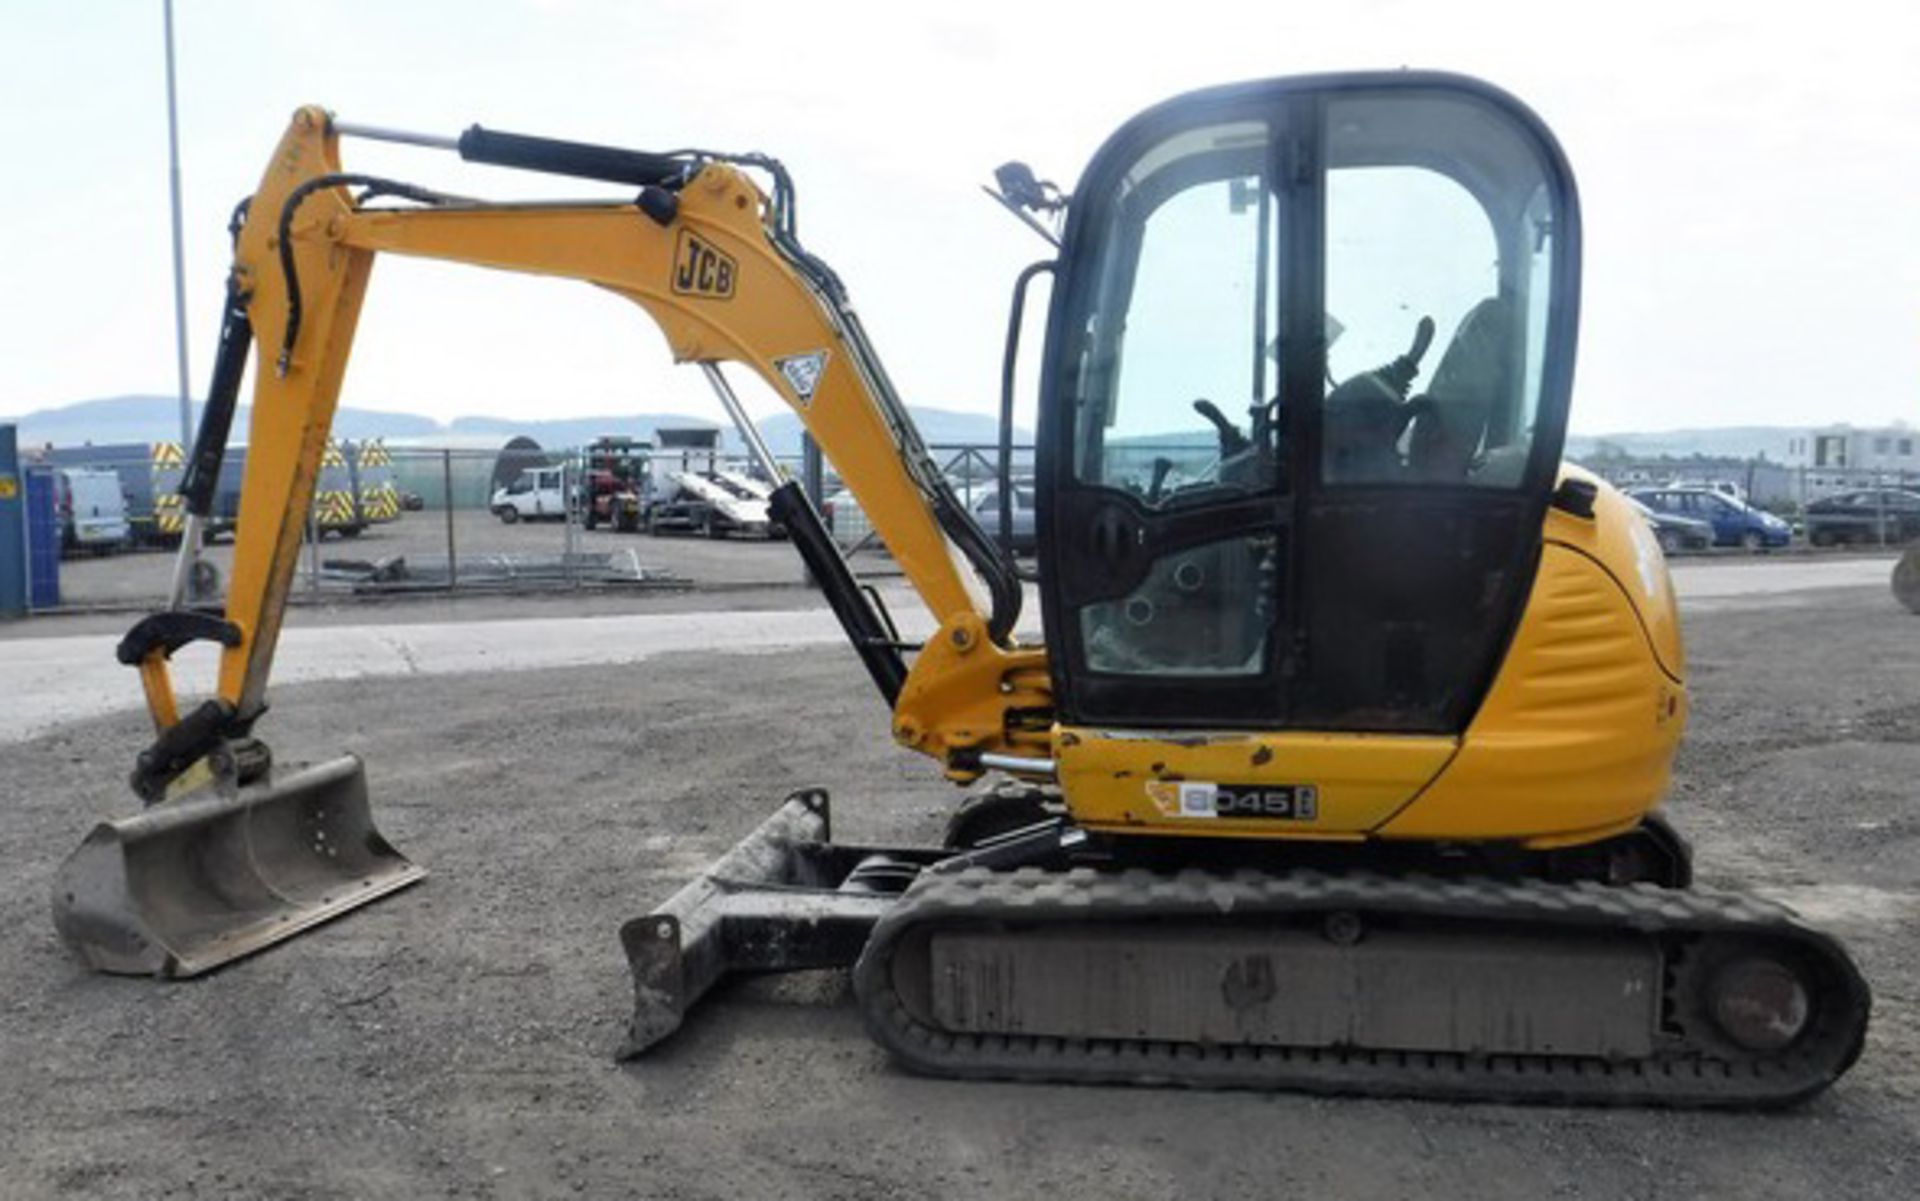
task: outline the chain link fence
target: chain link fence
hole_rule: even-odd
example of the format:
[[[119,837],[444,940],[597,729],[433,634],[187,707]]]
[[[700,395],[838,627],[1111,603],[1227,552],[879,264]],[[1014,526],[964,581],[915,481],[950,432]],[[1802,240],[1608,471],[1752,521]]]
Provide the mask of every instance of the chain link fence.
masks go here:
[[[319,470],[290,598],[295,604],[422,592],[502,592],[659,587],[785,587],[805,580],[800,560],[765,516],[765,498],[774,485],[726,454],[704,451],[624,451],[617,462],[603,449],[389,447],[377,441],[330,443]],[[55,491],[61,550],[55,579],[36,588],[36,610],[151,609],[166,604],[185,518],[178,493],[186,458],[176,442],[39,451],[34,467]],[[245,449],[229,451],[198,557],[192,600],[206,604],[222,597],[239,523]],[[860,506],[829,470],[821,482],[822,507],[838,542],[864,573],[894,570]],[[992,531],[998,447],[956,445],[933,447],[934,457],[958,494]],[[1015,453],[1017,543],[1031,538],[1031,447]],[[803,460],[795,455],[778,463],[785,478],[803,478]]]
[[[1672,458],[1652,459],[1601,458],[1584,464],[1623,489],[1643,497],[1676,491],[1711,491],[1784,519],[1792,529],[1794,542],[1812,547],[1867,546],[1893,548],[1920,538],[1920,469],[1789,465],[1763,458],[1747,459]]]
[[[594,448],[554,451],[511,445],[503,449],[396,447],[369,441],[332,444],[323,457],[293,589],[295,603],[413,592],[566,590],[672,586],[721,587],[787,586],[804,579],[798,558],[752,508],[772,487],[736,459],[711,451],[641,451],[623,469]],[[53,492],[59,556],[56,581],[36,580],[35,609],[148,609],[166,603],[184,516],[177,493],[186,458],[175,442],[41,450],[26,465]],[[1786,466],[1766,459],[1612,459],[1586,463],[1616,485],[1631,491],[1710,490],[1788,520],[1794,545],[1894,547],[1920,538],[1920,471]],[[936,443],[929,450],[956,494],[991,535],[1000,533],[997,445]],[[237,448],[224,466],[197,578],[199,601],[217,599],[230,570],[246,451]],[[892,570],[867,515],[829,467],[819,484],[820,505],[837,541],[864,573]],[[737,524],[699,519],[718,502],[682,494],[676,519],[657,522],[650,538],[646,513],[674,495],[675,479],[712,476],[750,515]],[[1013,448],[1011,525],[1015,552],[1029,552],[1033,542],[1033,447]],[[802,458],[781,458],[783,477],[804,478]],[[627,494],[632,508],[622,515],[612,497]],[[1142,450],[1166,458],[1168,447]]]

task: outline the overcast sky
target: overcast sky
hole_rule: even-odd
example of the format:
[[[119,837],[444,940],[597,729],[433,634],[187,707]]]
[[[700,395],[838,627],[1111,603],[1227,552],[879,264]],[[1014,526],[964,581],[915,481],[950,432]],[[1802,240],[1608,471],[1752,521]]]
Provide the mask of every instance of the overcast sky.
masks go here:
[[[1587,233],[1584,317],[1573,422],[1579,431],[1920,419],[1920,9],[1905,2],[1587,4],[1424,2],[1093,4],[748,3],[743,0],[336,0],[324,5],[238,0],[178,0],[176,16],[193,391],[205,387],[226,260],[225,213],[253,187],[292,109],[319,102],[345,119],[453,134],[470,124],[628,146],[762,149],[786,160],[798,181],[802,240],[837,267],[910,403],[992,411],[1012,275],[1046,249],[978,192],[996,163],[1019,157],[1068,188],[1106,133],[1140,108],[1194,86],[1303,71],[1405,65],[1476,73],[1522,96],[1559,132],[1582,188]],[[160,0],[0,0],[0,143],[8,169],[0,198],[0,416],[107,394],[175,391]],[[585,286],[388,258],[377,264],[342,403],[423,413],[562,416],[672,410],[720,416],[696,371],[671,366],[662,340],[638,310]],[[350,142],[346,166],[501,198],[593,194],[593,187],[462,165],[451,156]]]

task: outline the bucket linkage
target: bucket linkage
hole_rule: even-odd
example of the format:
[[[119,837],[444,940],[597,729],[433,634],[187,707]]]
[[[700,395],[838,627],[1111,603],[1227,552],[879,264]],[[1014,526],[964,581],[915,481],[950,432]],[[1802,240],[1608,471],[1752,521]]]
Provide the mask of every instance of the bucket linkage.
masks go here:
[[[426,875],[388,842],[373,823],[362,762],[350,755],[275,777],[270,753],[226,698],[211,698],[181,717],[166,666],[172,654],[195,640],[237,646],[241,632],[232,623],[203,611],[175,608],[142,618],[115,651],[122,664],[138,667],[157,729],[155,741],[138,756],[130,784],[148,807],[140,814],[99,823],[56,872],[52,897],[54,923],[62,939],[97,971],[178,978],[198,975],[414,883]]]

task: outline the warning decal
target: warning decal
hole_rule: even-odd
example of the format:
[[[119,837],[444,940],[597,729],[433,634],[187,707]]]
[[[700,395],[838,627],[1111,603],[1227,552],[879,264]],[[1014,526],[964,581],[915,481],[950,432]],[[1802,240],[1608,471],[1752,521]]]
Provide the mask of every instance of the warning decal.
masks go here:
[[[809,405],[823,375],[828,356],[825,350],[775,359],[773,363],[803,408]]]

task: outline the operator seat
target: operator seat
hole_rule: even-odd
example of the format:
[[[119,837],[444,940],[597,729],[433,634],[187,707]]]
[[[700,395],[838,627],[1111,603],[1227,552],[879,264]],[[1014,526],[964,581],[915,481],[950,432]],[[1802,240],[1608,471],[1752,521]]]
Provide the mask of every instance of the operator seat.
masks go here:
[[[1439,363],[1426,392],[1408,402],[1407,473],[1420,481],[1464,482],[1487,437],[1489,421],[1496,404],[1511,397],[1510,380],[1512,322],[1510,305],[1499,297],[1489,297],[1479,302],[1463,317]]]

